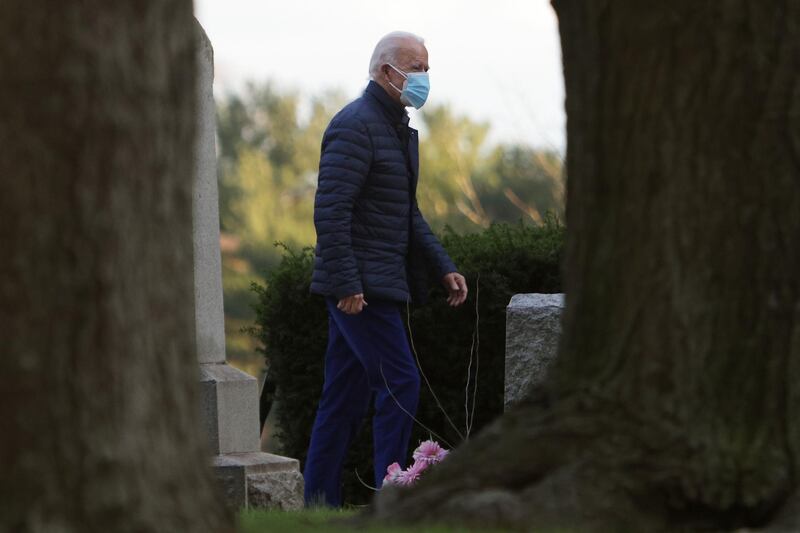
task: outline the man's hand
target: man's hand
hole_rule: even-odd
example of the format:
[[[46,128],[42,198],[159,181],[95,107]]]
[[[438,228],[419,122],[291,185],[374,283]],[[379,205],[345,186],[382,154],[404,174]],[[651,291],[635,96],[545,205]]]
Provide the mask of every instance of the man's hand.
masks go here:
[[[460,274],[456,272],[446,274],[441,281],[449,293],[447,300],[449,305],[455,307],[464,303],[467,297],[468,290],[465,278]]]
[[[368,304],[364,298],[363,293],[349,296],[340,299],[337,305],[337,308],[347,314],[355,315],[361,312]]]

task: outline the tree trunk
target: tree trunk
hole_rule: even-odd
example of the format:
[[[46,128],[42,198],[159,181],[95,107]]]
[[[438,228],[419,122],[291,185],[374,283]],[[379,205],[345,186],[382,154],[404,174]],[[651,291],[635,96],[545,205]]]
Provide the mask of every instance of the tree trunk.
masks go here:
[[[725,0],[645,2],[638,0],[554,0],[562,39],[568,125],[567,252],[565,262],[566,307],[560,355],[545,390],[452,456],[414,491],[384,493],[377,503],[380,516],[473,519],[521,527],[564,526],[588,530],[722,529],[771,525],[800,529],[787,509],[795,501],[800,435],[800,63],[800,2]]]
[[[229,518],[215,497],[199,418],[194,330],[192,262],[192,185],[195,113],[195,56],[191,0],[88,2],[23,2],[12,0],[0,4],[0,162],[3,259],[0,263],[0,456],[0,531],[229,531]]]

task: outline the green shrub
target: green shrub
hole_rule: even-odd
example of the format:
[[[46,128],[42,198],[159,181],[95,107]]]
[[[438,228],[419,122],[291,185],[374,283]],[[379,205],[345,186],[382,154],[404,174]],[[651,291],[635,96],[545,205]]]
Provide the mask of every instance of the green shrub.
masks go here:
[[[540,227],[498,224],[476,234],[458,235],[447,231],[441,241],[468,282],[470,291],[467,302],[455,310],[446,305],[444,288],[432,286],[428,305],[410,308],[410,329],[422,369],[446,412],[458,430],[452,428],[423,381],[417,419],[437,434],[441,444],[458,445],[466,433],[467,417],[465,405],[475,399],[472,435],[502,412],[504,381],[505,309],[512,295],[518,293],[561,293],[560,264],[564,229],[555,221]],[[264,344],[269,376],[277,383],[277,422],[281,453],[304,461],[317,404],[322,387],[324,356],[327,339],[327,314],[323,299],[309,293],[313,256],[312,249],[294,251],[287,248],[279,266],[268,275],[265,286],[253,285],[258,297],[255,333]],[[345,500],[350,503],[364,503],[371,494],[357,479],[356,472],[367,483],[372,483],[371,425],[365,423],[352,448],[345,467]],[[416,424],[411,446],[429,437],[428,431]],[[474,378],[477,370],[477,393],[470,388],[468,402],[466,393],[468,370]],[[476,336],[476,299],[479,328]],[[474,340],[475,347],[470,367],[470,355]]]

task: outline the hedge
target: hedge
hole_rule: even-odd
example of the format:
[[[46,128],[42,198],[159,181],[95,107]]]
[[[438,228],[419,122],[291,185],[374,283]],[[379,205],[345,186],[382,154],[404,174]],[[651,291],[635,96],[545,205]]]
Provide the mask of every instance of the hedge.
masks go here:
[[[466,435],[467,416],[465,406],[468,370],[472,378],[468,397],[472,435],[503,411],[505,326],[505,309],[512,295],[518,293],[561,293],[560,267],[564,230],[560,224],[551,220],[542,226],[496,224],[479,233],[459,235],[447,230],[441,242],[467,279],[470,291],[467,302],[455,310],[445,303],[445,291],[437,284],[431,288],[429,304],[410,308],[410,329],[422,369],[446,412],[458,430],[452,428],[423,381],[417,419],[437,435],[440,441],[458,445]],[[254,284],[253,289],[257,294],[255,334],[263,344],[269,379],[277,385],[275,403],[279,448],[284,455],[298,458],[304,463],[312,425],[322,387],[324,356],[327,340],[327,312],[322,298],[308,293],[314,255],[311,249],[294,250],[284,247],[283,258],[277,268],[266,275],[266,286]],[[366,419],[347,459],[344,476],[344,496],[347,503],[360,504],[369,500],[371,493],[358,478],[370,485],[372,479],[371,426]],[[430,436],[429,431],[416,424],[410,448]],[[473,388],[477,371],[477,394]],[[475,397],[474,414],[471,404]]]

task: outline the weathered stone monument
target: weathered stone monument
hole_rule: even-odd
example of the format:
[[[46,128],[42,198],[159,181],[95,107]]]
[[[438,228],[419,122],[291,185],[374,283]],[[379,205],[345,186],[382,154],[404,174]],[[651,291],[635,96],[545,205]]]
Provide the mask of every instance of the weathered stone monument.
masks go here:
[[[197,356],[200,368],[202,415],[213,457],[215,471],[230,505],[236,507],[252,506],[297,509],[303,506],[303,481],[297,460],[260,452],[258,404],[258,385],[256,379],[226,364],[219,226],[215,132],[215,109],[212,90],[213,78],[213,51],[210,41],[198,22],[197,26],[198,52],[198,115],[193,213],[194,227],[194,271]]]
[[[504,402],[505,408],[525,397],[532,388],[542,383],[546,376],[549,365],[556,358],[561,330],[561,319],[564,303],[564,294],[518,294],[513,296],[507,308],[506,325],[505,379]]]

